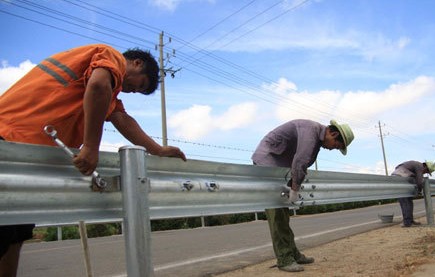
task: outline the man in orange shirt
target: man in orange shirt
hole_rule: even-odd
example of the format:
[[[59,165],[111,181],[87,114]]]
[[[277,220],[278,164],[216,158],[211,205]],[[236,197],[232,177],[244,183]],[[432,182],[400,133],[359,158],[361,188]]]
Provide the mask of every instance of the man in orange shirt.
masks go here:
[[[122,54],[108,45],[96,44],[76,48],[56,54],[44,60],[17,82],[0,97],[0,138],[9,141],[48,145],[56,145],[43,131],[45,125],[51,125],[57,129],[58,136],[67,146],[75,148],[82,147],[72,161],[82,174],[91,175],[98,163],[99,148],[102,134],[104,121],[110,121],[121,134],[133,144],[143,146],[150,154],[171,157],[176,157],[186,160],[184,153],[177,147],[161,146],[145,133],[136,121],[125,112],[122,102],[116,97],[120,92],[150,94],[154,92],[158,86],[159,72],[158,64],[150,53],[136,48],[128,50]],[[15,226],[0,226],[0,276],[16,276],[19,254],[23,241],[31,238],[34,225],[17,225]]]

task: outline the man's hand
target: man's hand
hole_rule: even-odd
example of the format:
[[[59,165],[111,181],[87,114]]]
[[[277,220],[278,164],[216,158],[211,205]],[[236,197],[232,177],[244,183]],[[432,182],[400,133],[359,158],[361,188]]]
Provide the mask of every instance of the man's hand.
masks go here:
[[[293,203],[299,200],[299,192],[292,189],[290,189],[289,198],[289,202],[292,203]]]
[[[99,149],[94,147],[94,148],[86,146],[83,146],[78,154],[73,159],[73,163],[78,169],[82,174],[88,176],[92,174],[95,170],[97,166],[98,161]]]
[[[157,155],[164,157],[175,157],[180,158],[184,161],[186,161],[186,159],[185,155],[178,147],[168,146],[163,146],[161,149],[160,153]]]

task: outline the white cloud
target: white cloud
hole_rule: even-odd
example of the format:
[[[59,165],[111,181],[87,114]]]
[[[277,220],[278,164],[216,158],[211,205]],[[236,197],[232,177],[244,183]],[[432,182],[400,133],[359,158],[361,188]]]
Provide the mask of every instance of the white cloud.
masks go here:
[[[118,152],[119,148],[123,146],[130,145],[132,144],[130,143],[125,143],[121,142],[113,143],[106,141],[102,141],[100,145],[99,151],[110,152]]]
[[[408,37],[402,37],[395,39],[388,38],[382,34],[359,33],[357,37],[351,39],[357,42],[356,49],[360,51],[361,55],[366,59],[370,61],[376,59],[400,59],[400,53],[411,43],[411,39]]]
[[[380,92],[363,91],[357,92],[349,92],[345,93],[340,101],[336,110],[336,114],[356,114],[360,116],[363,116],[368,119],[387,111],[391,111],[404,106],[411,105],[423,98],[435,92],[435,79],[430,77],[421,76],[406,83],[393,84],[385,90]]]
[[[168,126],[174,129],[175,135],[185,139],[196,140],[204,137],[215,130],[226,131],[234,130],[251,126],[261,126],[265,120],[269,128],[292,119],[305,118],[328,124],[330,119],[335,119],[341,122],[349,124],[358,138],[372,136],[377,133],[374,127],[378,120],[394,122],[397,129],[406,126],[407,132],[435,132],[435,118],[427,115],[433,110],[432,104],[435,100],[435,79],[427,76],[421,76],[404,83],[397,83],[391,85],[383,91],[328,91],[328,90],[313,92],[304,91],[300,92],[295,91],[296,85],[284,78],[279,79],[277,83],[263,85],[263,89],[275,94],[277,101],[273,101],[276,106],[272,107],[259,103],[248,102],[231,106],[226,111],[219,114],[213,114],[215,108],[208,105],[194,105],[188,109],[180,111],[170,117]],[[275,114],[275,120],[267,116],[271,114]]]
[[[195,140],[205,136],[216,129],[226,131],[249,126],[253,121],[255,119],[257,107],[255,103],[242,103],[229,107],[227,111],[220,115],[212,116],[212,107],[204,105],[194,105],[188,109],[180,111],[171,116],[168,121],[168,126],[174,129],[175,135],[182,138],[190,140]]]
[[[155,6],[161,9],[170,11],[174,11],[181,0],[151,0],[150,3]]]
[[[223,115],[216,118],[214,124],[219,128],[223,130],[230,130],[243,127],[249,126],[252,122],[255,117],[256,113],[257,107],[255,103],[241,103],[243,104],[236,105],[229,108]]]
[[[383,161],[376,161],[374,165],[366,166],[361,166],[359,165],[347,168],[346,168],[342,171],[353,173],[367,174],[386,175],[385,172],[385,166]],[[392,174],[391,173],[394,169],[394,167],[390,168],[388,168],[388,174]]]
[[[399,49],[402,49],[406,47],[410,42],[410,38],[406,37],[402,37],[398,40],[397,44]]]
[[[292,82],[289,81],[285,78],[279,78],[278,82],[271,84],[264,84],[263,86],[266,90],[270,91],[274,91],[276,93],[280,95],[284,95],[290,91],[295,91],[297,90],[297,86]]]
[[[208,2],[212,3],[215,1],[213,0],[149,0],[149,2],[150,4],[159,8],[163,10],[171,11],[171,12],[175,10],[182,2]]]
[[[342,121],[352,122],[354,126],[366,127],[365,124],[376,122],[380,117],[385,118],[390,118],[394,116],[394,122],[399,122],[406,119],[415,122],[420,122],[421,110],[426,112],[430,110],[432,101],[428,101],[429,97],[435,98],[435,78],[424,76],[420,76],[408,82],[395,84],[382,91],[353,91],[343,92],[339,91],[297,92],[290,90],[284,93],[283,104],[277,106],[276,113],[277,118],[283,122],[291,119],[300,118],[306,118],[316,120],[322,122],[327,122],[332,118],[340,119]],[[429,121],[425,124],[418,124],[412,127],[423,131],[430,123],[435,121],[427,116],[424,118]],[[278,88],[276,94],[283,95],[283,91]],[[409,109],[415,111],[412,113],[408,112]],[[407,112],[403,112],[405,108]]]
[[[9,65],[7,61],[2,61],[2,65],[0,69],[0,95],[4,93],[7,89],[17,81],[35,66],[31,61],[27,60],[21,63],[20,63],[18,67],[14,67]]]
[[[223,49],[230,52],[258,52],[271,50],[284,51],[289,49],[296,50],[304,49],[312,51],[340,51],[340,55],[347,54],[354,55],[362,57],[365,61],[371,61],[378,59],[395,61],[398,59],[404,59],[403,53],[412,42],[411,37],[407,36],[394,36],[381,30],[374,30],[368,29],[363,25],[354,24],[349,26],[341,23],[336,19],[330,17],[310,18],[301,18],[305,14],[298,9],[298,13],[292,15],[291,17],[281,18],[275,22],[270,22],[264,25],[270,18],[259,17],[250,25],[230,35],[224,40],[214,44],[211,48],[215,47],[221,50],[222,46],[226,46]],[[210,45],[210,42],[217,40],[214,33],[203,45]],[[296,1],[292,1],[290,6],[294,6]]]
[[[168,126],[175,129],[175,136],[183,138],[194,140],[199,138],[207,134],[213,128],[212,119],[210,113],[212,109],[210,106],[198,105],[194,105],[190,108],[176,113],[168,119]]]

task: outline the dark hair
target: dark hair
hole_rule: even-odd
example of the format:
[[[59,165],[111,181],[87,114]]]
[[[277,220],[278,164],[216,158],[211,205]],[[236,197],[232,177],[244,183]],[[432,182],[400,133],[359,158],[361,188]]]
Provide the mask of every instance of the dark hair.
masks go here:
[[[148,95],[153,93],[157,88],[159,81],[159,67],[157,62],[153,56],[149,51],[145,51],[138,48],[132,48],[124,52],[123,55],[126,59],[130,60],[141,59],[144,63],[144,67],[142,73],[146,74],[149,81],[149,85],[145,92],[141,93]]]
[[[329,128],[331,132],[338,132],[339,135],[336,137],[336,141],[337,140],[342,143],[344,144],[344,140],[338,128],[334,125],[329,125],[328,128]]]

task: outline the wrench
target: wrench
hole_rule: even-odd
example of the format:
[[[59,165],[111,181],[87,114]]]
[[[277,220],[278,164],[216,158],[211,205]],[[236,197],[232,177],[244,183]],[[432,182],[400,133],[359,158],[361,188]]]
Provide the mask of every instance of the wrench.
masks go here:
[[[53,125],[48,125],[44,127],[44,132],[53,139],[55,143],[63,149],[66,154],[72,158],[74,157],[74,153],[57,137],[57,132]],[[97,171],[93,171],[92,175],[94,181],[98,188],[103,189],[107,187],[107,183],[100,175]]]

